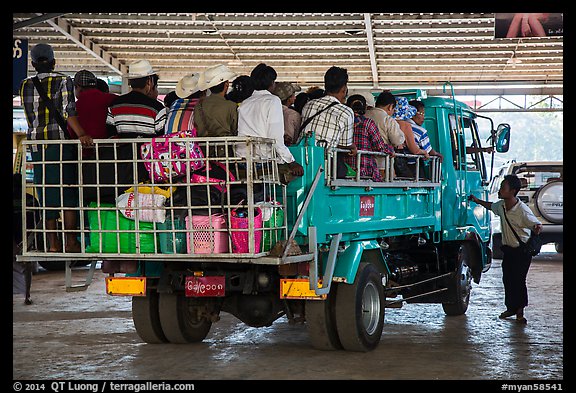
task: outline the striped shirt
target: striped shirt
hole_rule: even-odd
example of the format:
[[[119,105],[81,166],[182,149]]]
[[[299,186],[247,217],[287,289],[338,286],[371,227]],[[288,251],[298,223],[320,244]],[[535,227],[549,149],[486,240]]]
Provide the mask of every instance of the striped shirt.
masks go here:
[[[338,104],[333,106],[314,117],[306,127],[302,131],[302,135],[314,131],[316,141],[325,140],[328,148],[336,147],[337,145],[348,146],[353,143],[354,122],[354,113],[351,108],[343,104],[334,96],[327,95],[321,98],[312,100],[305,104],[302,113],[302,122],[303,122],[325,108],[333,102],[338,102]]]
[[[58,140],[67,139],[68,135],[61,129],[53,113],[52,115],[46,105],[42,100],[32,81],[32,76],[22,81],[20,88],[20,96],[28,124],[27,140]],[[70,116],[77,116],[73,82],[70,77],[60,73],[54,72],[48,73],[38,73],[37,75],[48,96],[65,119]]]
[[[106,121],[108,131],[110,135],[117,135],[122,138],[133,138],[141,136],[147,137],[151,137],[164,134],[164,130],[166,119],[166,107],[159,101],[149,97],[142,93],[135,91],[116,97],[108,109]]]
[[[417,145],[423,150],[429,153],[432,149],[428,135],[427,130],[417,124],[411,119],[406,120],[411,124],[412,130],[414,134],[414,138]]]
[[[199,100],[200,99],[185,99],[179,98],[172,103],[168,111],[165,127],[165,134],[167,134],[194,129],[194,109]]]

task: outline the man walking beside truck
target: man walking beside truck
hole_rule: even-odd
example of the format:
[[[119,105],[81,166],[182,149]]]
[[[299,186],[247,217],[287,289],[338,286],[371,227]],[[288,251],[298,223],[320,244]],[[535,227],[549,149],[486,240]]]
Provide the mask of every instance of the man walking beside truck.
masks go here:
[[[538,234],[542,231],[542,225],[532,212],[528,206],[517,197],[522,184],[516,175],[505,175],[498,192],[499,201],[493,202],[483,201],[473,195],[469,195],[469,200],[481,205],[485,208],[491,210],[501,218],[502,226],[502,249],[503,253],[502,264],[502,276],[505,292],[505,300],[506,310],[500,314],[499,318],[504,319],[516,315],[516,320],[521,323],[528,322],[524,316],[524,309],[528,304],[528,296],[526,284],[526,277],[533,257],[529,254],[524,252],[514,233],[515,231],[522,242],[527,242],[531,230]]]

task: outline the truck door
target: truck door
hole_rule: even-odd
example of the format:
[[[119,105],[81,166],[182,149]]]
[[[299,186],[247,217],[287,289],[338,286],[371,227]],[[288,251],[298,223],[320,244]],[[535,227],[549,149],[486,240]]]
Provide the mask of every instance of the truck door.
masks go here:
[[[472,224],[481,230],[481,233],[489,229],[489,217],[484,208],[476,209],[469,209],[469,202],[467,197],[472,193],[482,199],[486,200],[488,196],[486,186],[488,184],[486,167],[483,153],[476,150],[482,147],[478,133],[478,128],[474,120],[464,114],[458,116],[458,118],[453,114],[449,114],[449,118],[454,161],[453,163],[456,170],[457,184],[456,190],[457,196],[458,206],[455,212],[458,224],[462,226]]]

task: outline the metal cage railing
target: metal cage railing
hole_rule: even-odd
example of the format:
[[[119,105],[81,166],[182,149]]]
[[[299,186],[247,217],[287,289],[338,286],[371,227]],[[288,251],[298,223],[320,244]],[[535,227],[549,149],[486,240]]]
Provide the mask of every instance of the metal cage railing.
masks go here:
[[[38,150],[39,158],[33,162],[36,179],[33,184],[23,182],[22,193],[24,202],[26,189],[31,189],[39,204],[22,208],[23,236],[23,256],[59,257],[67,254],[66,239],[68,233],[74,233],[81,244],[80,253],[74,253],[74,258],[112,258],[116,256],[159,256],[177,259],[192,255],[238,257],[267,255],[276,241],[287,238],[286,211],[286,187],[280,182],[273,139],[247,137],[189,138],[157,138],[96,139],[92,148],[83,148],[78,141],[23,141],[24,145]],[[55,233],[63,244],[62,252],[48,253],[50,233]],[[65,211],[75,211],[77,225],[72,228],[64,221]],[[35,226],[26,222],[28,212],[33,212],[41,218]],[[247,146],[245,157],[235,156],[235,148],[240,144]],[[55,229],[49,225],[49,215],[59,216]],[[148,158],[143,158],[143,149],[147,149]],[[72,153],[71,160],[65,156]]]

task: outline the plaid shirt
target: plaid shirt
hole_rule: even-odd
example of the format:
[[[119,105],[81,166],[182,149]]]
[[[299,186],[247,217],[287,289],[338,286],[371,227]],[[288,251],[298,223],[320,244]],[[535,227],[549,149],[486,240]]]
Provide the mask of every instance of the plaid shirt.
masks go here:
[[[341,103],[333,96],[325,96],[321,98],[309,101],[304,107],[302,113],[302,123],[335,101],[339,103],[333,106],[314,117],[306,127],[302,131],[301,136],[310,132],[315,132],[315,140],[325,140],[328,148],[336,147],[337,145],[348,146],[352,144],[353,138],[353,132],[354,114],[351,108]]]
[[[20,96],[28,124],[27,140],[60,140],[67,139],[67,135],[60,127],[54,115],[50,113],[47,106],[42,100],[32,81],[32,76],[23,81],[20,87]],[[54,72],[37,74],[41,84],[46,91],[48,97],[52,99],[55,107],[59,109],[65,120],[68,116],[77,116],[74,92],[74,88],[72,78],[63,74]]]
[[[390,154],[393,152],[393,147],[385,143],[380,133],[376,124],[373,120],[362,115],[356,115],[354,118],[354,129],[353,140],[358,149],[370,151],[383,152]],[[374,181],[383,181],[377,164],[376,157],[363,154],[362,153],[360,165],[360,176],[369,177]],[[345,160],[347,164],[356,169],[357,156],[346,156]]]

